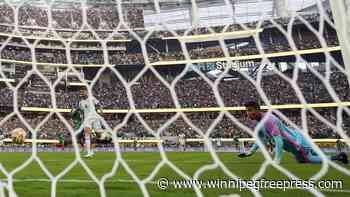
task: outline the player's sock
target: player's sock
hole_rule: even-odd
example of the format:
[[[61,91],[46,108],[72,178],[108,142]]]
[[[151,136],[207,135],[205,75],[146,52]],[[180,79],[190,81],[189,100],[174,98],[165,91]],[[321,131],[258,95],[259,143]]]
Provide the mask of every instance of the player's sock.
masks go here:
[[[85,145],[86,151],[88,155],[91,153],[91,141],[90,136],[86,136],[85,139]]]
[[[91,145],[90,154],[91,156],[94,155],[94,149],[93,145]]]

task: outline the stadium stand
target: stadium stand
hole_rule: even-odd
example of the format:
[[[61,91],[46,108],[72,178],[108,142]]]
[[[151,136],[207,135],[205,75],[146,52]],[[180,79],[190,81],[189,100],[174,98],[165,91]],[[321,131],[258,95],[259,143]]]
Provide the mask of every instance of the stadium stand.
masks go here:
[[[82,19],[78,8],[66,9],[61,10],[57,9],[52,10],[55,33],[50,32],[43,35],[43,29],[48,26],[47,13],[44,9],[28,5],[22,7],[19,11],[19,30],[21,34],[12,33],[14,20],[12,10],[4,5],[0,5],[0,45],[6,45],[1,51],[1,59],[4,65],[15,65],[16,71],[14,75],[15,84],[27,75],[32,69],[31,63],[33,56],[26,43],[20,36],[33,39],[42,38],[35,48],[36,60],[41,63],[67,64],[67,55],[65,46],[55,38],[59,35],[66,39],[71,39],[72,35],[81,27]],[[147,73],[130,87],[137,109],[149,108],[153,109],[174,107],[173,100],[167,87],[151,72]],[[188,80],[184,77],[176,83],[175,89],[180,105],[185,108],[201,108],[218,106],[216,99],[209,85],[201,77]],[[109,63],[115,65],[144,65],[146,61],[139,45],[130,33],[121,29],[120,35],[111,37],[107,44]],[[100,65],[105,64],[102,51],[102,47],[93,32],[83,29],[70,46],[72,63],[83,65]],[[150,63],[154,63],[171,60],[175,61],[184,60],[183,52],[178,41],[169,39],[175,32],[163,31],[156,31],[150,38],[147,50]],[[52,98],[48,93],[49,87],[38,75],[34,74],[19,88],[17,101],[18,107],[39,107],[48,108],[52,107]],[[129,109],[130,105],[125,95],[125,90],[119,79],[111,72],[105,72],[110,79],[109,86],[103,81],[98,81],[93,90],[93,94],[101,103],[103,108],[112,109]],[[248,99],[258,98],[258,94],[250,82],[239,76],[234,80],[222,80],[219,84],[219,92],[226,106],[240,106]],[[292,37],[297,49],[301,50],[328,47],[335,47],[339,45],[335,30],[330,25],[325,24],[324,38],[327,46],[322,46],[320,40],[307,28],[301,20],[296,20]],[[263,77],[262,87],[272,104],[298,104],[300,101],[291,85],[277,74],[272,71]],[[96,8],[92,7],[87,9],[88,23],[100,38],[106,38],[119,24],[118,14],[115,8],[104,6]],[[308,103],[325,103],[334,101],[321,81],[309,70],[304,70],[298,74],[297,83]],[[290,44],[269,19],[258,26],[264,30],[258,34],[265,53],[274,53],[292,50]],[[216,58],[224,57],[224,53],[218,43],[204,42],[186,44],[191,59]],[[225,40],[230,56],[234,57],[259,54],[253,37]],[[189,36],[206,35],[215,32],[227,32],[257,28],[258,23],[246,23],[245,26],[234,24],[227,26],[201,27],[187,31],[178,29],[175,34]],[[58,108],[67,109],[74,107],[79,99],[79,90],[65,86],[57,86],[55,91]],[[341,101],[350,101],[349,85],[345,76],[335,68],[331,74],[330,81]],[[224,118],[210,136],[215,138],[249,137],[231,122]],[[128,124],[119,131],[118,135],[128,138],[135,137],[152,137],[146,129],[135,118],[131,118]],[[133,28],[138,35],[143,35],[147,32],[143,27],[143,9],[129,8],[126,15],[129,27]],[[330,128],[324,127],[320,121],[310,115],[309,120],[309,129],[312,137],[319,138],[339,138]],[[63,132],[68,137],[68,132],[55,116],[48,124],[45,130],[38,133],[39,139],[56,139],[58,134]],[[178,121],[164,132],[163,136],[176,136],[183,131],[188,139],[198,135],[182,121]],[[13,107],[13,91],[1,82],[1,91],[0,104],[3,112]],[[191,118],[204,131],[217,115],[210,112],[191,114]],[[5,123],[2,130],[5,134],[10,132],[13,127],[23,126],[17,118]],[[327,120],[336,120],[336,113],[334,108],[320,109]],[[319,20],[319,14],[307,14],[302,17],[317,28]],[[139,70],[135,69],[127,70],[119,69],[127,81],[131,81]],[[162,125],[171,114],[156,118],[151,114],[148,119],[152,119],[151,125]],[[58,77],[57,70],[43,74],[52,84]],[[301,124],[300,118],[292,111],[285,111],[297,126]],[[27,120],[34,125],[42,118],[26,112]],[[163,72],[168,82],[174,81],[174,76],[182,72],[180,68],[175,70],[173,76]],[[290,18],[278,18],[273,21],[286,27]],[[120,118],[106,118],[113,127],[120,122]],[[293,77],[293,69],[287,69],[284,74]],[[239,119],[244,122],[243,114],[236,114]],[[349,125],[344,123],[344,128],[348,131]],[[171,42],[171,47],[167,46],[167,41]],[[279,89],[273,88],[278,83]],[[243,43],[245,47],[239,47]],[[321,76],[324,71],[320,70]],[[24,61],[18,63],[14,61]],[[328,15],[332,18],[329,11]],[[92,40],[87,42],[83,40]]]

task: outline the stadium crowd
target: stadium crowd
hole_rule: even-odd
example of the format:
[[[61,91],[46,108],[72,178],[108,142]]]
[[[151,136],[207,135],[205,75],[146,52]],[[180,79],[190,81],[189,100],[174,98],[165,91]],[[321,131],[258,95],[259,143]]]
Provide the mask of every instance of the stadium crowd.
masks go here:
[[[184,119],[180,117],[172,123],[161,132],[161,137],[176,137],[184,133],[186,138],[200,138],[208,132],[209,132],[208,128],[218,116],[218,113],[214,112],[201,112],[199,113],[186,113],[187,118],[201,131],[196,131],[196,129],[190,126]],[[131,139],[136,138],[141,139],[147,137],[154,137],[159,128],[175,114],[163,113],[158,115],[146,114],[141,114],[141,115],[145,122],[151,129],[150,131],[146,129],[144,125],[134,115],[130,117],[126,124],[121,128],[116,130],[118,137],[125,139]],[[224,116],[210,132],[210,137],[215,138],[239,138],[250,137],[252,136],[239,127],[236,123],[226,116]],[[56,117],[52,115],[37,131],[37,137],[40,139],[57,139],[59,135],[64,134],[67,142],[71,142],[71,134],[63,123]],[[309,135],[313,138],[339,138],[338,132],[329,127],[315,116],[308,112],[307,117],[307,128]],[[2,124],[0,130],[2,135],[9,137],[12,130],[19,127],[23,128],[27,128],[18,117],[14,116]],[[24,117],[28,124],[34,129],[44,119],[45,115],[23,114]],[[335,125],[337,118],[335,110],[318,110],[321,116]],[[300,128],[302,128],[301,123],[300,112],[294,112],[282,111],[288,118],[291,121]],[[111,128],[114,128],[122,122],[122,118],[113,115],[109,115],[104,118]],[[347,135],[349,135],[350,123],[349,125],[350,117],[349,115],[343,117],[341,127],[343,128]],[[243,113],[236,113],[231,114],[239,121],[248,127],[250,124]],[[66,117],[68,122],[69,124],[69,117]]]
[[[174,106],[173,101],[167,88],[154,79],[148,78],[142,80],[131,87],[131,91],[135,102],[136,108],[161,108]],[[175,87],[175,92],[182,107],[210,107],[217,106],[215,98],[209,85],[202,80],[198,79],[192,80],[180,80]],[[259,97],[253,86],[247,80],[235,80],[231,81],[224,81],[218,85],[218,90],[226,106],[238,106],[243,104],[247,100],[255,99]],[[262,87],[272,104],[298,103],[300,102],[296,95],[293,95],[291,86],[276,75],[263,79]],[[101,103],[104,108],[128,109],[130,105],[128,101],[124,87],[119,83],[115,83],[115,86],[104,87],[98,84],[94,91],[94,95]],[[306,101],[310,103],[327,102],[331,102],[332,99],[328,92],[312,74],[306,73],[298,80],[298,84]],[[216,138],[249,137],[249,135],[241,129],[232,121],[225,116],[211,132],[211,137]],[[125,126],[118,130],[118,136],[126,139],[135,138],[152,137],[152,135],[140,122],[134,115]],[[68,131],[59,119],[55,118],[50,118],[38,133],[39,139],[56,139],[58,135],[64,133],[69,143],[70,135]],[[307,123],[310,136],[316,138],[337,138],[338,136],[333,130],[311,114],[308,114],[308,118]],[[179,118],[162,132],[162,136],[166,137],[170,136],[174,137],[182,133],[188,138],[193,138],[200,137],[202,133],[198,133],[181,118]],[[51,107],[50,94],[40,94],[27,91],[23,94],[19,93],[18,104],[24,106]],[[205,133],[218,114],[207,112],[205,113],[196,113],[186,114],[193,123],[195,125]],[[346,79],[339,73],[332,73],[332,75],[330,83],[335,87],[335,91],[341,100],[348,101],[350,97]],[[68,108],[76,105],[79,100],[79,92],[74,91],[70,92],[65,92],[61,90],[56,94],[57,104],[59,107]],[[149,126],[155,131],[175,114],[141,114]],[[17,117],[3,123],[1,130],[8,136],[11,130],[18,127],[25,127]],[[4,88],[2,88],[0,101],[2,106],[12,106],[12,93]],[[337,115],[333,109],[318,110],[324,118],[336,125]],[[25,114],[25,119],[34,127],[45,118],[43,115],[30,114]],[[281,111],[292,121],[297,125],[301,126],[301,114],[294,111]],[[107,115],[106,118],[108,125],[113,128],[122,122],[123,117],[115,115]],[[350,114],[343,119],[343,124],[341,125],[346,132],[350,132]],[[242,113],[234,113],[233,115],[244,124],[249,125],[246,119]]]
[[[214,94],[214,90],[218,91],[222,100],[226,106],[240,106],[244,104],[247,99],[250,100],[261,97],[252,83],[247,80],[242,79],[232,80],[223,80],[219,83],[218,88],[214,89],[206,82],[201,78],[194,78],[189,80],[185,79],[179,80],[176,84],[173,90],[179,102],[182,107],[217,107],[219,106]],[[170,108],[175,107],[174,100],[168,88],[158,79],[154,77],[149,76],[140,78],[138,81],[130,86],[132,97],[135,103],[135,107],[140,109],[147,108]],[[261,84],[262,89],[272,104],[294,104],[301,103],[301,99],[293,88],[292,85],[277,74],[263,76]],[[297,84],[304,99],[309,103],[321,103],[334,102],[335,98],[323,84],[325,80],[321,80],[313,74],[309,72],[301,72],[298,76]],[[101,103],[104,108],[117,109],[127,109],[131,106],[127,98],[125,88],[120,81],[115,80],[109,85],[104,85],[100,83],[95,84],[94,89],[94,95]],[[23,87],[23,98],[18,101],[20,105],[24,106],[43,107],[52,107],[51,97],[49,93],[42,94],[30,91],[28,87]],[[342,101],[346,101],[350,100],[350,94],[347,79],[343,73],[339,72],[332,72],[329,83],[330,82],[337,97]],[[68,108],[73,106],[79,99],[79,92],[57,89],[56,95],[57,106],[61,108]],[[5,94],[9,94],[6,88],[1,91]],[[6,105],[9,101],[5,101],[0,105]],[[290,78],[292,76],[288,73],[284,75]]]
[[[135,107],[140,109],[147,108],[170,108],[175,107],[174,99],[177,99],[182,107],[219,107],[218,103],[213,91],[217,91],[226,106],[242,106],[247,99],[261,98],[253,84],[249,81],[244,79],[228,80],[221,80],[217,88],[213,88],[205,81],[201,78],[182,79],[177,82],[172,90],[177,98],[173,98],[170,89],[165,86],[159,79],[153,76],[147,76],[141,78],[130,86],[132,97],[135,103]],[[340,72],[332,72],[329,81],[336,95],[331,94],[323,83],[328,81],[325,79],[320,79],[310,72],[299,72],[297,83],[302,97],[309,103],[321,103],[334,102],[336,96],[342,101],[346,101],[350,100],[350,96],[349,87],[346,76]],[[301,98],[298,95],[298,90],[294,90],[291,84],[280,76],[276,74],[263,75],[261,87],[265,94],[272,104],[296,104],[301,102]],[[118,109],[127,109],[131,106],[126,94],[126,90],[122,83],[115,78],[111,78],[112,82],[108,85],[98,81],[93,88],[93,94],[100,102],[103,108]],[[18,90],[17,99],[18,106],[45,107],[52,107],[52,99],[49,93],[49,87],[44,83],[39,83],[40,78],[34,78],[35,82],[24,83]],[[62,88],[56,88],[56,103],[59,108],[69,108],[75,105],[79,99],[79,92]],[[1,89],[0,106],[13,106],[13,92],[6,86],[2,84]],[[287,78],[292,79],[291,73],[284,73]]]
[[[35,51],[36,61],[43,63],[52,63],[67,64],[68,60],[67,53],[70,53],[70,58],[73,64],[103,64],[107,62],[103,55],[103,49],[100,42],[74,42],[68,46],[74,50],[67,52],[65,47],[60,41],[54,40],[48,41],[42,40],[35,45]],[[290,51],[292,47],[285,37],[276,27],[271,20],[265,20],[260,24],[256,22],[251,22],[244,25],[250,28],[254,28],[258,25],[265,30],[259,34],[259,44],[252,38],[234,41],[226,40],[226,47],[230,56],[252,55],[261,53],[257,48],[259,45],[265,53],[269,53],[285,51]],[[88,31],[81,31],[77,35],[75,31],[82,26],[82,14],[79,7],[74,7],[70,9],[52,9],[52,16],[55,28],[69,29],[57,31],[55,33],[43,31],[44,29],[19,28],[21,35],[28,36],[36,35],[40,37],[54,36],[58,33],[60,38],[71,38],[84,40],[91,39],[97,40],[106,38],[110,32],[102,31],[93,33]],[[140,52],[142,47],[133,45],[130,47],[120,46],[120,43],[112,42],[107,44],[108,55],[108,63],[117,65],[144,64],[145,60],[144,55]],[[146,45],[148,57],[151,63],[163,60],[185,60],[184,53],[178,42],[176,47],[172,47],[168,50],[165,50],[165,43],[161,38],[164,36],[170,36],[168,31],[153,32],[151,39],[156,39],[157,43],[163,41],[163,43],[150,47],[148,43]],[[113,29],[117,27],[119,22],[116,8],[112,6],[101,6],[97,7],[92,7],[87,9],[87,21],[92,29]],[[294,43],[299,50],[307,49],[320,48],[321,44],[319,39],[320,35],[316,35],[309,30],[301,20],[297,19],[294,21],[296,29],[292,33]],[[18,38],[11,38],[0,52],[1,59],[5,59],[25,61],[32,61],[32,54],[26,42]],[[30,26],[47,27],[47,9],[26,5],[19,8],[19,25]],[[220,46],[216,46],[203,44],[187,44],[187,49],[191,59],[215,58],[225,57],[223,50]],[[14,16],[12,9],[9,6],[3,5],[0,8],[0,26],[0,32],[6,33],[8,29],[12,35],[13,27],[1,25],[2,24],[12,24]],[[129,23],[131,27],[136,28],[143,26],[143,13],[142,9],[131,7],[126,10],[125,16],[129,19]],[[330,25],[325,25],[323,35],[327,46],[338,46],[338,40],[335,32]],[[224,31],[229,32],[242,29],[242,24],[233,24],[228,26],[218,26],[210,27],[216,32]],[[301,16],[316,29],[320,18],[319,14],[309,14]],[[110,39],[135,39],[128,31],[122,31],[114,34]],[[198,27],[186,33],[188,35],[208,34],[212,32],[206,27]],[[292,19],[290,18],[278,18],[273,21],[282,26],[287,26]],[[145,30],[140,30],[135,32],[143,37],[146,33]],[[0,36],[0,43],[4,42],[9,38],[6,36]],[[177,33],[183,36],[184,32],[180,30]],[[245,43],[245,47],[240,47],[241,43]]]
[[[160,81],[153,77],[142,77],[138,82],[131,86],[131,92],[135,103],[135,107],[139,109],[146,108],[168,108],[174,107],[174,102],[167,87],[163,85]],[[214,107],[218,106],[212,88],[203,80],[199,78],[188,80],[182,79],[176,83],[174,90],[179,102],[183,108],[190,107]],[[253,85],[248,80],[236,80],[222,81],[218,86],[218,91],[226,106],[240,106],[248,100],[252,100],[260,97]],[[300,103],[300,101],[289,83],[284,80],[276,74],[274,75],[267,75],[263,77],[261,86],[272,104]],[[108,86],[100,83],[96,83],[93,94],[100,102],[103,108],[128,109],[130,105],[126,95],[125,89],[121,83],[116,81],[111,81],[115,86]],[[333,102],[333,99],[319,79],[309,72],[299,74],[297,82],[305,100],[309,103],[316,103]],[[50,94],[32,92],[27,88],[19,89],[17,101],[20,106],[52,107]],[[211,137],[232,137],[236,136],[247,137],[247,134],[237,127],[231,120],[224,118],[211,133]],[[347,101],[350,99],[349,87],[345,76],[339,72],[333,72],[330,78],[330,82],[340,100]],[[121,129],[119,133],[120,137],[150,137],[151,135],[135,117],[129,120],[126,126]],[[180,118],[164,130],[163,136],[177,136],[184,131],[186,137],[201,136],[183,120]],[[314,116],[308,116],[309,131],[311,135],[318,138],[331,137],[336,137],[332,129],[326,126]],[[66,108],[74,107],[80,99],[78,91],[57,90],[56,95],[57,107]],[[188,115],[194,124],[203,131],[206,131],[211,123],[216,118],[217,114],[208,112]],[[57,118],[53,118],[53,121],[49,121],[40,135],[43,138],[52,138],[63,131],[68,134],[64,126]],[[173,114],[169,114],[156,117],[153,115],[146,115],[146,122],[155,130],[168,120]],[[2,97],[0,98],[1,106],[12,106],[12,92],[7,88],[3,86],[1,90]],[[321,110],[321,114],[328,120],[335,124],[336,114],[333,110]],[[14,122],[4,122],[11,127],[2,127],[3,131],[8,132],[15,127],[20,127],[20,121],[14,119]],[[287,111],[288,117],[299,126],[301,125],[300,114],[296,115]],[[108,122],[112,128],[120,123],[121,119],[117,117],[108,117]],[[41,116],[36,117],[33,115],[27,119],[34,125],[44,118]],[[248,124],[242,114],[235,114],[239,120]],[[345,124],[348,119],[344,119],[344,128],[347,132],[350,125]]]
[[[144,76],[130,87],[136,108],[171,108],[175,106],[173,95],[177,98],[181,107],[217,107],[218,103],[213,91],[217,91],[226,106],[240,106],[247,101],[261,97],[257,92],[255,87],[247,80],[242,79],[226,81],[221,81],[215,90],[207,83],[203,79],[181,80],[177,82],[172,95],[169,89],[159,80],[152,76]],[[272,104],[300,103],[300,99],[289,83],[277,75],[264,75],[261,87]],[[96,34],[106,38],[111,30],[117,28],[119,21],[119,15],[116,8],[104,6],[86,9],[88,29],[101,30]],[[302,93],[303,97],[309,103],[315,103],[334,102],[333,98],[320,79],[310,72],[300,72],[296,82]],[[118,81],[112,81],[112,85],[105,85],[98,83],[94,88],[94,95],[100,102],[103,108],[130,109],[130,103],[126,95],[125,87]],[[52,24],[55,29],[69,29],[55,32],[65,38],[70,37],[84,24],[80,7],[68,9],[52,9]],[[28,26],[35,26],[35,29],[19,28],[23,35],[43,35],[42,27],[47,27],[49,22],[47,10],[29,5],[21,7],[18,11],[18,17],[19,25]],[[106,63],[100,44],[74,43],[71,48],[83,48],[79,50],[72,50],[70,55],[72,64],[102,64]],[[54,41],[48,41],[38,44],[35,48],[36,62],[67,64],[66,50],[63,45]],[[52,107],[52,99],[50,94],[32,90],[31,83],[25,83],[18,91],[16,101],[18,106],[43,107]],[[260,34],[260,45],[265,53],[287,51],[291,50],[290,44],[278,30],[269,30]],[[13,39],[4,47],[0,51],[0,59],[6,59],[32,62],[32,53],[23,41]],[[139,49],[129,53],[128,49],[120,50],[108,50],[109,64],[126,65],[145,64],[145,59]],[[247,133],[243,131],[226,116],[219,123],[211,133],[211,137],[250,137]],[[38,132],[38,138],[43,139],[51,139],[56,137],[63,132],[69,140],[69,133],[58,117],[51,117]],[[194,44],[187,47],[191,59],[213,58],[224,57],[223,48],[204,44],[199,46]],[[350,92],[346,77],[341,72],[333,72],[329,81],[341,101],[350,101]],[[117,132],[120,137],[143,137],[152,136],[134,115],[124,127]],[[321,47],[321,43],[317,36],[302,28],[303,33],[293,32],[293,39],[298,49],[311,49]],[[309,134],[314,138],[337,137],[334,131],[312,115],[308,115]],[[174,48],[168,51],[159,49],[151,51],[147,48],[148,56],[151,62],[166,60],[184,60],[184,52],[179,48]],[[162,136],[177,136],[182,132],[188,137],[197,137],[201,135],[180,118],[163,131]],[[76,106],[79,99],[79,92],[65,89],[57,89],[55,94],[58,108],[70,108]],[[244,47],[239,47],[239,43],[226,42],[230,56],[236,56],[260,54],[253,39],[248,39],[240,42],[248,42]],[[14,15],[13,11],[9,6],[0,5],[0,33],[13,32]],[[205,132],[216,117],[217,113],[189,113],[189,117],[198,128]],[[143,9],[129,8],[124,15],[127,19],[130,28],[144,28]],[[154,131],[167,121],[174,114],[162,114],[161,116],[151,115],[146,115],[145,120]],[[1,84],[0,95],[0,107],[14,107],[13,98],[14,93],[7,87]],[[25,127],[19,119],[15,117],[4,122],[0,127],[1,132],[8,136],[11,130],[18,127]],[[335,46],[339,44],[335,32],[327,28],[323,36],[328,46]],[[208,28],[196,28],[187,32],[177,30],[178,34],[195,35],[212,33]],[[25,119],[34,127],[43,119],[43,115],[26,114]],[[228,32],[242,29],[241,25],[211,27],[213,31],[218,32],[224,31]],[[321,110],[323,117],[335,123],[337,114],[331,110]],[[267,20],[261,24],[255,23],[244,24],[250,28],[254,28],[258,25],[267,29],[274,26],[272,22]],[[107,116],[106,120],[112,128],[121,122],[121,118],[116,116]],[[165,30],[152,34],[152,40],[173,35]],[[319,14],[304,15],[305,20],[311,23],[319,22]],[[301,125],[300,115],[286,112],[288,117],[299,126]],[[83,32],[75,38],[79,39],[97,39],[93,33]],[[290,22],[290,18],[275,19],[275,23],[285,26]],[[244,114],[233,114],[242,122],[248,125]],[[345,123],[350,121],[347,117],[342,126],[349,132],[350,125]],[[122,35],[113,38],[127,38],[131,35],[118,32]],[[0,43],[6,42],[7,36],[0,36]],[[122,46],[116,44],[107,49],[115,49]],[[44,32],[45,36],[55,36],[49,32]],[[144,30],[139,30],[138,34],[144,34]],[[94,50],[85,50],[84,48],[94,48]],[[297,23],[302,23],[299,19]]]
[[[49,8],[42,6],[36,7],[35,5],[23,4],[18,10],[18,21],[20,26],[28,26],[40,29],[40,27],[48,27],[51,20],[53,28],[58,29],[68,29],[79,30],[83,25],[83,8],[78,6],[73,6],[69,9],[66,7],[62,8],[54,7],[51,8],[51,14],[53,18],[49,19],[48,10]],[[91,29],[100,30],[109,30],[117,28],[119,24],[119,15],[116,6],[98,5],[100,6],[88,6],[86,9],[86,21]],[[135,7],[127,7],[125,12],[123,15],[130,28],[141,28],[144,26],[143,17],[143,9]],[[10,6],[4,4],[0,6],[0,24],[4,24],[13,25],[15,13]]]
[[[0,24],[9,25],[13,25],[15,14],[18,14],[18,21],[20,26],[27,26],[39,29],[42,27],[48,27],[50,20],[54,29],[67,29],[76,30],[81,28],[83,24],[83,8],[79,5],[70,6],[71,9],[55,7],[50,8],[43,6],[38,6],[26,4],[21,5],[17,13],[15,13],[9,5],[3,4],[0,7]],[[86,21],[90,28],[96,30],[112,30],[118,27],[119,21],[119,14],[116,6],[104,5],[89,5],[86,9]],[[207,27],[198,27],[191,30],[177,30],[176,33],[180,35],[185,34],[190,35],[207,34],[213,31],[216,32],[240,30],[247,28],[256,28],[258,25],[263,28],[267,28],[273,25],[270,20],[265,20],[260,24],[257,22],[252,22],[244,24],[234,24],[226,26],[212,26],[210,31]],[[122,14],[130,28],[144,28],[144,19],[143,8],[134,6],[132,7],[129,6],[122,9],[126,11]],[[300,17],[307,21],[313,23],[320,19],[320,15],[316,13],[311,14],[302,14]],[[285,27],[289,22],[290,18],[275,18],[274,22]],[[159,32],[159,35],[164,36],[172,36],[171,32],[163,31],[165,32]],[[298,24],[303,23],[297,17],[294,23]],[[332,21],[332,16],[329,10],[325,11]],[[48,9],[51,10],[52,19],[49,19]],[[85,30],[87,27],[83,27]]]
[[[85,50],[84,47],[89,48],[89,45],[85,44],[77,44],[71,47],[76,49],[83,48],[80,50],[72,50],[70,53],[70,58],[73,64],[103,64],[108,62],[103,55],[103,50],[98,44],[91,50]],[[270,53],[288,51],[293,50],[284,36],[277,32],[267,32],[260,34],[261,46],[264,53]],[[50,46],[47,48],[43,48],[40,44],[40,47],[36,47],[35,54],[37,62],[46,63],[68,64],[67,50],[62,46],[59,48]],[[119,50],[109,50],[107,47],[109,64],[124,65],[139,65],[145,63],[145,59],[142,53],[136,52],[129,52],[126,48]],[[0,53],[2,59],[18,60],[23,61],[32,61],[32,53],[25,43],[19,41],[14,44],[8,43]],[[223,49],[221,46],[189,45],[187,49],[189,55],[191,59],[200,59],[225,57]],[[231,57],[240,56],[262,54],[257,48],[258,46],[253,39],[249,39],[241,42],[247,44],[243,47],[238,47],[239,43],[226,43],[226,47]],[[185,60],[184,52],[180,47],[169,51],[163,51],[160,49],[156,51],[148,50],[149,62],[155,62],[165,60]],[[295,45],[300,50],[319,48],[322,47],[320,42],[314,34],[305,32],[301,36],[293,35]],[[338,46],[339,44],[335,32],[327,33],[326,43],[328,47]],[[237,47],[229,47],[234,44]],[[0,38],[0,40],[5,40],[5,38]],[[118,45],[113,46],[118,48]]]

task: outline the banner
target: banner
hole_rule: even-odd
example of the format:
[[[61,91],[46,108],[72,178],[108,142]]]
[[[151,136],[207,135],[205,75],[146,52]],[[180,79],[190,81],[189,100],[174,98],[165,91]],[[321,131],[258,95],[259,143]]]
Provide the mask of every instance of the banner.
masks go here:
[[[199,75],[194,72],[194,68],[195,68],[201,71],[207,75],[210,79],[215,79],[221,76],[224,71],[228,68],[228,70],[223,77],[223,79],[236,79],[240,78],[240,74],[236,71],[246,72],[250,72],[253,69],[258,67],[259,63],[258,62],[250,61],[238,61],[234,62],[216,62],[204,63],[192,64],[187,73],[186,76],[190,78],[191,77],[195,77]]]

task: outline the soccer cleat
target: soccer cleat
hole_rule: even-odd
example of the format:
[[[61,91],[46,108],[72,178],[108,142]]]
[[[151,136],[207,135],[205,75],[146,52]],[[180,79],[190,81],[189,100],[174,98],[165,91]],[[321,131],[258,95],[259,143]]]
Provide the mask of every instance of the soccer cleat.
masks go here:
[[[348,162],[348,157],[346,153],[344,152],[342,152],[338,154],[338,160],[342,162],[344,164],[348,164],[349,160]]]
[[[92,153],[89,153],[85,155],[84,154],[84,158],[92,158],[94,154],[94,152],[90,152]]]
[[[249,155],[245,153],[242,153],[237,156],[241,158],[247,157],[249,156]]]
[[[82,157],[86,158],[90,158],[91,157],[90,154],[87,154]]]

